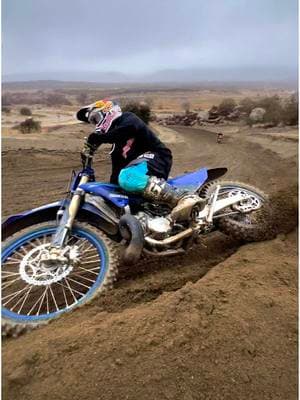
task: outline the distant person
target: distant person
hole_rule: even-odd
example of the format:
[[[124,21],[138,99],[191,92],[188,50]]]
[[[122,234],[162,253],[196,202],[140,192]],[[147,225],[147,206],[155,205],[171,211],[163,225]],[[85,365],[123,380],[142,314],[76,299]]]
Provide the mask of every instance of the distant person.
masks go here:
[[[220,144],[222,143],[224,137],[223,133],[218,133],[217,136],[217,143]]]
[[[90,105],[82,108],[77,112],[77,119],[95,125],[95,131],[90,134],[81,154],[83,165],[85,165],[87,157],[93,154],[102,143],[110,143],[113,145],[110,153],[112,162],[112,171],[110,182],[114,184],[119,184],[121,188],[127,192],[134,193],[142,195],[145,199],[160,203],[168,204],[172,209],[177,205],[184,209],[187,202],[186,209],[191,207],[191,198],[181,191],[177,190],[166,182],[172,165],[172,153],[137,115],[131,112],[122,112],[120,106],[113,102],[108,100],[100,100]]]

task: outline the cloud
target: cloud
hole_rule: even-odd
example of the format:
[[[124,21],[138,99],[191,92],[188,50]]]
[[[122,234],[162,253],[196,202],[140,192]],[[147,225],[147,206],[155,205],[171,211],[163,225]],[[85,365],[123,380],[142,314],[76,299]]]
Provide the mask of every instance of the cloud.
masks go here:
[[[276,1],[272,0],[237,0],[207,2],[202,0],[132,0],[117,0],[109,2],[88,2],[84,0],[3,0],[3,73],[39,72],[65,70],[114,71],[144,73],[166,68],[217,67],[262,66],[276,67],[280,66],[295,67],[297,63],[297,0]]]

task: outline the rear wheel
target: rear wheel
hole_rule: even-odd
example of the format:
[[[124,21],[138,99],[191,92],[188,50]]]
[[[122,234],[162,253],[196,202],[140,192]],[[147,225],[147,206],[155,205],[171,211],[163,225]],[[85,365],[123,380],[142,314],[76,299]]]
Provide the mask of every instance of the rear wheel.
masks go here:
[[[248,242],[265,240],[274,237],[273,218],[271,205],[266,194],[255,187],[244,183],[228,181],[212,181],[203,186],[200,190],[199,195],[210,199],[219,184],[220,188],[218,199],[229,197],[239,194],[246,194],[248,198],[234,205],[222,210],[214,216],[214,221],[220,231],[239,240],[243,240]]]
[[[49,267],[42,261],[50,246],[52,236],[56,229],[56,222],[48,222],[29,227],[8,238],[4,243],[2,250],[2,334],[16,336],[23,331],[32,329],[40,325],[48,322],[72,310],[89,302],[105,290],[110,287],[116,278],[118,260],[116,248],[116,244],[109,239],[100,231],[85,223],[76,223],[66,244],[72,261],[59,260]]]

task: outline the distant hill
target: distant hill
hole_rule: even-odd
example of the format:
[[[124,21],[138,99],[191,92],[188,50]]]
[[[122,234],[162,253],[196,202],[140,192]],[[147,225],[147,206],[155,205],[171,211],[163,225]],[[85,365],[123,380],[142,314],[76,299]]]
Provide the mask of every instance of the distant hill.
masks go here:
[[[297,84],[297,69],[285,67],[242,67],[237,68],[201,68],[179,69],[168,69],[146,74],[126,74],[115,71],[108,72],[86,71],[60,71],[32,73],[8,74],[4,74],[2,78],[2,82],[51,81],[55,81],[92,82],[106,84],[116,83],[121,84],[146,83],[185,83],[185,84],[209,82],[283,82],[291,84]]]
[[[256,68],[244,67],[246,68],[216,69],[202,68],[184,69],[180,70],[172,69],[161,70],[150,74],[141,75],[133,74],[125,74],[117,72],[86,72],[88,71],[76,72],[72,71],[68,72],[45,72],[25,74],[7,74],[2,76],[2,85],[3,89],[19,90],[21,88],[45,89],[74,88],[88,87],[87,85],[92,89],[100,88],[121,89],[119,88],[135,89],[144,87],[148,90],[156,90],[169,88],[170,89],[178,88],[205,89],[225,87],[259,87],[263,86],[297,90],[298,86],[298,81],[297,70],[286,68],[280,68],[254,67]]]

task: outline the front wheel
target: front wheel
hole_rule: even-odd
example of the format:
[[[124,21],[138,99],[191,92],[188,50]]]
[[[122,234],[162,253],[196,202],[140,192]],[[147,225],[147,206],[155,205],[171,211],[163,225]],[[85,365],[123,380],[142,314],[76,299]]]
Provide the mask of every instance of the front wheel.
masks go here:
[[[272,208],[267,195],[263,192],[255,187],[244,183],[228,181],[210,181],[200,189],[199,196],[207,198],[211,197],[219,184],[220,188],[218,199],[224,198],[238,194],[246,194],[249,198],[220,211],[218,215],[214,215],[214,221],[220,231],[239,240],[250,242],[270,239],[274,237],[273,216]]]
[[[102,232],[86,223],[75,223],[66,245],[73,256],[73,262],[61,260],[49,267],[43,263],[43,255],[47,254],[53,235],[57,228],[55,222],[48,222],[29,227],[17,233],[5,241],[2,250],[2,335],[16,336],[23,331],[32,329],[58,317],[63,314],[87,303],[111,286],[116,277],[118,260],[116,244],[106,237]]]

